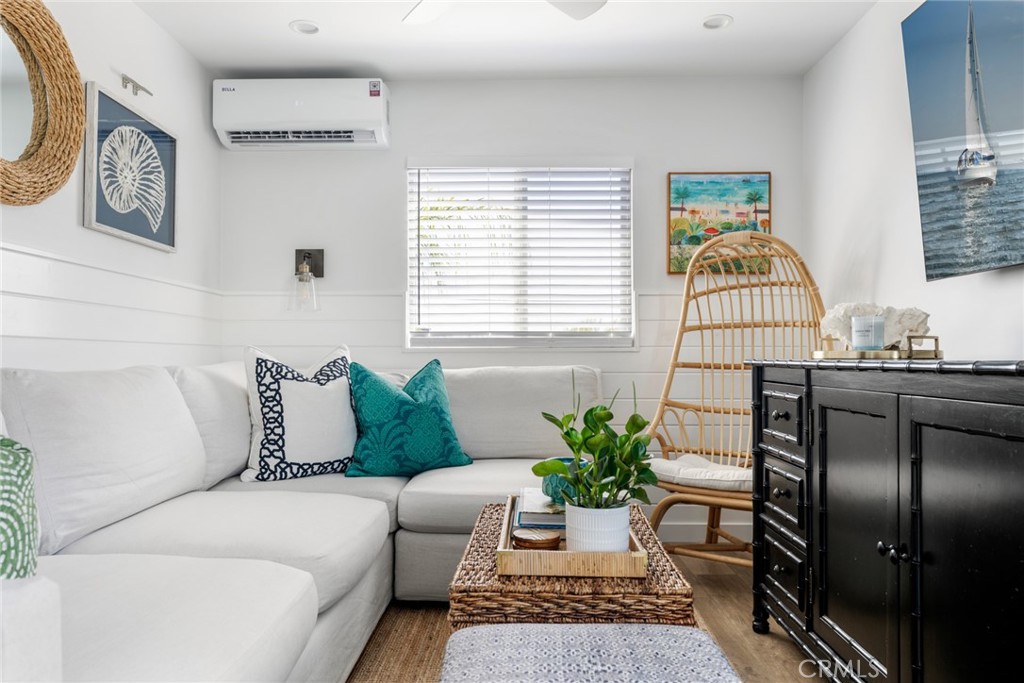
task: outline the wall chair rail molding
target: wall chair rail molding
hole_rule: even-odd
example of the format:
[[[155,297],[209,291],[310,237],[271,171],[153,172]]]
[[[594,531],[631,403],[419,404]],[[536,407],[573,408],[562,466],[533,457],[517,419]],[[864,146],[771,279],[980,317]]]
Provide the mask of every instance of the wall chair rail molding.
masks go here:
[[[0,7],[0,22],[21,56],[27,73],[33,106],[32,130],[28,144],[16,160],[0,159],[0,203],[23,206],[40,203],[63,187],[77,164],[85,121],[85,108],[80,74],[60,26],[40,0],[4,0]]]
[[[120,102],[94,82],[87,82],[86,87],[87,113],[87,128],[85,150],[84,226],[168,252],[175,252],[175,229],[176,137],[151,119]]]

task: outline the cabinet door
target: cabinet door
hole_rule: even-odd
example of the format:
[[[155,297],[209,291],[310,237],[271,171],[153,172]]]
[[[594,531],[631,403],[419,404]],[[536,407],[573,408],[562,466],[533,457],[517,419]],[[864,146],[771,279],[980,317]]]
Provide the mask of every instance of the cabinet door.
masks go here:
[[[910,504],[900,511],[912,557],[911,584],[903,624],[903,680],[932,683],[972,681],[1020,680],[1020,666],[1015,660],[1024,639],[1024,534],[1020,517],[1024,498],[1024,407],[915,397],[901,398],[901,479],[909,481]]]
[[[836,653],[838,660],[831,664],[848,678],[859,676],[872,680],[899,680],[899,566],[878,551],[878,544],[898,546],[899,488],[897,398],[894,394],[815,387],[812,391],[813,426],[818,429],[812,449],[817,487],[812,493],[814,518],[816,525],[812,558],[814,589],[812,611],[812,630]]]

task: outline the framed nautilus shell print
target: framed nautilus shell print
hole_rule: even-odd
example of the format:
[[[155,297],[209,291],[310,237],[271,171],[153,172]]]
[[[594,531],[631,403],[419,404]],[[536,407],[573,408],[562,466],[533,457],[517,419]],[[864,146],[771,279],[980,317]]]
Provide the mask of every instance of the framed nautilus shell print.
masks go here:
[[[84,226],[165,251],[175,251],[175,205],[176,139],[166,129],[121,103],[93,82],[86,83],[87,124],[85,157]]]

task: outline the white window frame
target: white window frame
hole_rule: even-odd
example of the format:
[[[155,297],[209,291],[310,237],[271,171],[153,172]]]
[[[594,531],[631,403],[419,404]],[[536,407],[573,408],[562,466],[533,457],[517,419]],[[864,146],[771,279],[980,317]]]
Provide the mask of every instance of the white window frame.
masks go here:
[[[635,350],[637,346],[637,319],[634,263],[633,192],[635,173],[632,159],[614,158],[561,159],[489,158],[469,157],[451,158],[409,158],[407,164],[407,243],[409,247],[407,258],[407,296],[404,314],[406,323],[405,348],[413,350],[444,348],[474,349],[501,348],[550,348],[608,350]],[[628,297],[609,295],[609,307],[615,299],[628,302],[629,314],[614,322],[628,327],[614,332],[610,327],[595,333],[547,332],[494,333],[483,328],[473,331],[436,333],[419,331],[412,311],[418,300],[416,266],[420,263],[417,253],[420,211],[413,201],[420,196],[414,188],[413,172],[423,169],[550,169],[555,170],[578,169],[608,169],[626,172],[629,185],[628,200],[627,237],[628,256],[624,259],[629,274],[616,284],[620,287],[628,282]]]

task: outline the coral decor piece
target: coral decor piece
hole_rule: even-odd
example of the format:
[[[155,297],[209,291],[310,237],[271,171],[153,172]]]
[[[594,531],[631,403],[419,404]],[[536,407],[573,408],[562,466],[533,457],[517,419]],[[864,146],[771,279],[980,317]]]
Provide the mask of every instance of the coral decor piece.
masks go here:
[[[853,316],[880,316],[884,318],[883,344],[884,348],[909,348],[908,337],[926,335],[930,329],[927,323],[930,314],[914,307],[901,309],[870,303],[842,303],[834,306],[827,311],[821,322],[820,329],[823,337],[832,337],[841,341],[849,348],[853,347],[852,339],[851,320]]]

